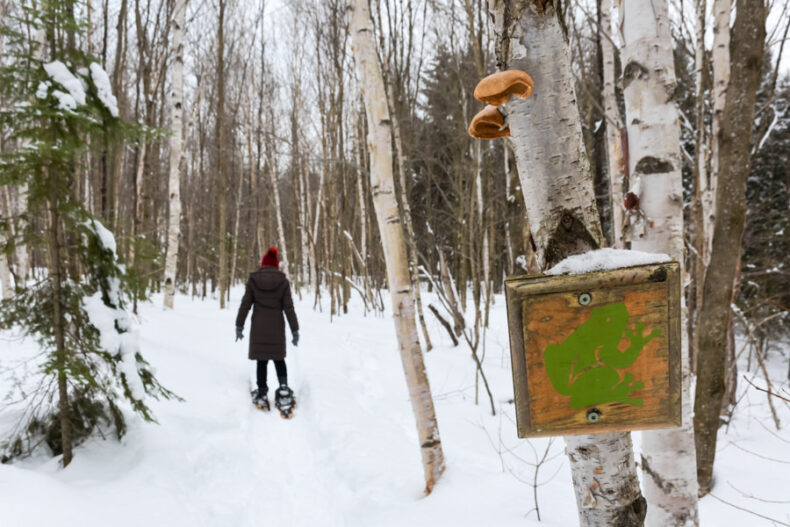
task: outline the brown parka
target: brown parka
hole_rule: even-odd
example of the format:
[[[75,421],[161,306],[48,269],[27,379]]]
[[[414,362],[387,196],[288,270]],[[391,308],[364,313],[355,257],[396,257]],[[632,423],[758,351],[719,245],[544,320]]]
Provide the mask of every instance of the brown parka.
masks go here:
[[[292,332],[298,331],[299,327],[293,304],[289,282],[285,275],[275,267],[265,266],[250,274],[237,316],[236,327],[243,328],[249,310],[254,305],[250,333],[249,360],[277,360],[284,359],[286,355],[286,344],[285,325],[283,317],[284,312]]]

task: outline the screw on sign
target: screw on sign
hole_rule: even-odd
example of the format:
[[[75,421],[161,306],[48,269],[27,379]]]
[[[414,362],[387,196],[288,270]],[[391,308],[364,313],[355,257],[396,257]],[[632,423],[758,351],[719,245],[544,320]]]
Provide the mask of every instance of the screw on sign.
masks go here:
[[[510,278],[506,281],[509,327],[518,431],[520,437],[579,434],[673,427],[680,426],[680,289],[679,266],[675,261],[579,275],[559,276],[536,275]]]

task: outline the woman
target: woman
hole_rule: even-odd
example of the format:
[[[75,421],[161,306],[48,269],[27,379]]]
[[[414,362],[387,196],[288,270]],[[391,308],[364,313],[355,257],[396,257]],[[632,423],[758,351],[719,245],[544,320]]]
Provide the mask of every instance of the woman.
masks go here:
[[[272,246],[263,258],[259,269],[250,274],[236,320],[236,341],[243,339],[243,327],[250,308],[254,305],[250,330],[249,359],[257,361],[257,389],[252,392],[253,404],[266,411],[270,409],[268,397],[267,374],[268,361],[273,360],[280,386],[275,393],[275,402],[283,417],[291,417],[294,404],[293,393],[287,384],[285,324],[283,318],[284,312],[292,333],[292,342],[295,347],[299,341],[298,322],[294,310],[289,281],[279,269],[278,250]]]

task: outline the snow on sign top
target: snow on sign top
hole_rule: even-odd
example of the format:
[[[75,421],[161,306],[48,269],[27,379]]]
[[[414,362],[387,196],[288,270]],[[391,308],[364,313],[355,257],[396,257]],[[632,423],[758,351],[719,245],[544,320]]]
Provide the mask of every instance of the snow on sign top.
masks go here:
[[[600,271],[610,270],[671,261],[671,257],[661,253],[648,253],[639,251],[604,248],[585,253],[571,256],[563,260],[543,274],[550,275],[574,275]]]

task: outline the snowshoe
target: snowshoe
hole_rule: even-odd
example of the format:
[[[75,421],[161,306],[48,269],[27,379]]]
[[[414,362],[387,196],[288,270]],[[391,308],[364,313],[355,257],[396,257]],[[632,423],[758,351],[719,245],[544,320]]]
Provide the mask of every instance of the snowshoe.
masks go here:
[[[252,403],[259,409],[266,411],[270,411],[270,405],[267,394],[259,396],[257,388],[251,391]]]
[[[296,403],[293,392],[288,386],[282,385],[275,391],[275,405],[280,412],[281,418],[288,419],[293,416],[293,411],[296,405]]]

